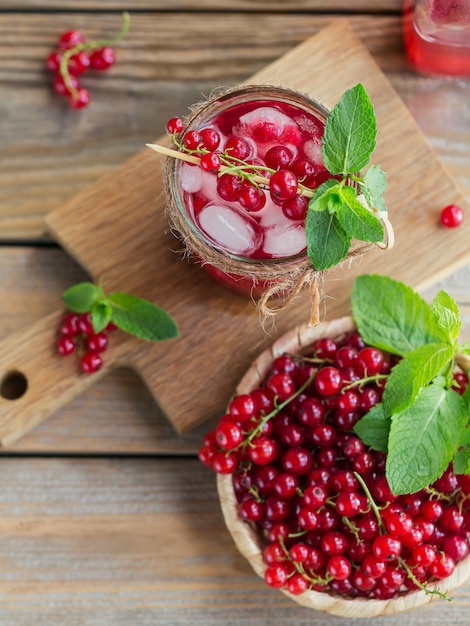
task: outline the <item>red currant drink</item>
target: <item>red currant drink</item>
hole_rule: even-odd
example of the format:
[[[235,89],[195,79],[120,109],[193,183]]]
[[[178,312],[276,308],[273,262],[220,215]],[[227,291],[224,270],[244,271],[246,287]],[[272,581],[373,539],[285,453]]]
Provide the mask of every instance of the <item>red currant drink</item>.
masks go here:
[[[431,75],[470,76],[470,0],[404,0],[404,37],[407,54],[410,62],[414,69],[421,73]]]
[[[175,162],[173,173],[177,204],[191,230],[230,264],[230,259],[247,263],[247,268],[259,264],[269,264],[272,268],[272,279],[258,282],[209,262],[203,266],[216,280],[235,291],[249,295],[262,292],[268,285],[276,282],[276,264],[306,256],[305,219],[309,197],[300,193],[299,183],[312,191],[330,176],[322,162],[321,145],[327,110],[305,97],[288,90],[264,88],[240,89],[221,97],[204,110],[203,119],[196,117],[187,128],[185,135],[194,130],[201,136],[214,139],[203,142],[209,151],[239,161],[240,171],[228,173],[210,171],[210,156],[202,157],[208,162],[197,166],[180,161]],[[256,184],[249,174],[259,175],[270,180],[270,184]]]

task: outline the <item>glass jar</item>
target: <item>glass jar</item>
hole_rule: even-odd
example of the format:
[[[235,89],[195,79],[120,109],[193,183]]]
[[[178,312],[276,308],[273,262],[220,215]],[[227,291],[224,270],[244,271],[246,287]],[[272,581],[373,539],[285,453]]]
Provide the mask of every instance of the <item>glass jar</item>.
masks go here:
[[[404,0],[404,12],[403,16],[404,38],[407,55],[410,63],[414,70],[425,75],[450,76],[470,76],[470,0]]]
[[[219,196],[219,181],[224,177],[238,178],[230,174],[215,176],[181,160],[169,158],[167,165],[168,214],[172,225],[190,252],[196,256],[205,271],[224,287],[246,296],[259,297],[269,292],[270,297],[292,291],[313,269],[306,253],[305,219],[287,218],[282,207],[272,201],[267,185],[258,185],[264,195],[263,206],[256,210],[245,210],[237,199]],[[222,140],[217,150],[229,153],[234,139],[243,139],[249,145],[250,153],[242,158],[244,171],[250,163],[261,167],[270,148],[281,145],[288,148],[292,154],[291,169],[295,169],[301,159],[312,164],[312,172],[301,180],[314,188],[331,177],[324,167],[321,158],[321,140],[329,110],[321,104],[305,95],[285,88],[263,85],[248,85],[225,91],[194,107],[179,141],[183,142],[188,132],[216,128]],[[263,171],[269,177],[271,173]]]

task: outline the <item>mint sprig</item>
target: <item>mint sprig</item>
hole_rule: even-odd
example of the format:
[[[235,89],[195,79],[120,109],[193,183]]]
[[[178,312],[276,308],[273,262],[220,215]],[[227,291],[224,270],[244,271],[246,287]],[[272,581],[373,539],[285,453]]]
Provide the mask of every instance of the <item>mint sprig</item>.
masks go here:
[[[375,449],[387,452],[386,474],[390,487],[395,494],[413,493],[432,484],[445,470],[453,460],[456,473],[470,473],[470,441],[469,430],[470,408],[470,386],[462,396],[454,388],[454,374],[457,353],[467,350],[468,344],[459,345],[458,338],[461,322],[458,307],[454,299],[444,291],[439,292],[430,305],[408,286],[387,276],[364,275],[356,278],[351,297],[353,316],[358,329],[366,343],[387,351],[401,358],[391,371],[386,383],[381,403],[377,405],[356,424],[355,430],[364,442]]]
[[[330,174],[341,177],[340,180],[329,180],[317,189],[310,201],[306,221],[307,253],[314,267],[319,271],[327,269],[341,262],[346,256],[351,246],[352,239],[373,243],[384,241],[384,227],[374,211],[386,211],[383,195],[386,188],[386,175],[379,166],[373,165],[362,177],[358,172],[368,165],[370,157],[376,146],[377,122],[374,110],[368,95],[361,83],[346,91],[331,112],[327,120],[322,145],[322,155],[324,164]]]
[[[76,313],[91,313],[92,323],[95,333],[100,332],[111,322],[124,331],[137,337],[149,341],[160,341],[177,337],[179,333],[177,325],[174,319],[160,307],[146,300],[136,296],[118,292],[106,296],[101,286],[88,282],[82,282],[71,287],[62,294],[63,299],[70,310]]]

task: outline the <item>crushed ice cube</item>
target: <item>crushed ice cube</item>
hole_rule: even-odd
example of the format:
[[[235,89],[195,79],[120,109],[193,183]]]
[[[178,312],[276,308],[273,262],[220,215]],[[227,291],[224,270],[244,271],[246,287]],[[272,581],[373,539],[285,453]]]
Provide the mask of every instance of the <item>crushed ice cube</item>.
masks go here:
[[[262,241],[262,235],[261,230],[254,219],[233,207],[212,204],[205,207],[201,212],[198,219],[200,228],[211,241],[219,247],[235,255],[252,256],[260,246]]]
[[[264,236],[263,251],[268,255],[277,258],[294,255],[299,253],[306,248],[306,238],[304,226],[296,226],[289,229],[274,227],[266,230]]]
[[[305,142],[303,147],[306,157],[314,163],[319,164],[323,164],[322,157],[322,143],[320,138],[314,138]]]
[[[282,134],[285,125],[292,123],[290,118],[275,107],[263,106],[265,107],[259,107],[241,116],[237,128],[237,134],[245,136],[253,136],[256,128],[266,123],[272,124],[278,128],[278,137]]]
[[[195,166],[191,166],[185,163],[182,163],[180,169],[180,176],[181,186],[183,190],[188,193],[193,193],[197,192],[201,189],[202,183],[202,176],[203,172],[200,167]]]

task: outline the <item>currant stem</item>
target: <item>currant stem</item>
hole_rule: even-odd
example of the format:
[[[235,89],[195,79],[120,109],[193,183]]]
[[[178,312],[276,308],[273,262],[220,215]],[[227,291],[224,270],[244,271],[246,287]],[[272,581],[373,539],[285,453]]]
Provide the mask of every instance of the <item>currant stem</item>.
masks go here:
[[[432,590],[428,589],[426,584],[424,584],[417,579],[412,570],[406,562],[405,560],[398,556],[398,561],[399,565],[403,567],[406,572],[407,576],[411,579],[416,586],[422,590],[427,594],[436,595],[442,599],[452,602],[453,598],[449,597],[447,592],[442,592],[437,588]]]
[[[362,477],[359,473],[354,471],[353,473],[363,489],[371,507],[375,515],[379,525],[383,530],[386,530],[378,507],[374,500],[370,491],[367,485]]]
[[[200,158],[195,156],[156,144],[147,143],[146,146],[158,153],[171,157],[198,165],[200,164]],[[253,169],[257,166],[246,164],[242,165],[243,162],[240,162],[240,166],[226,165],[222,165],[219,172],[224,174],[239,175],[241,168],[246,166],[247,169]],[[252,182],[264,185],[269,187],[269,179],[265,177],[255,174],[249,174],[244,173],[243,175]],[[313,191],[299,184],[298,194],[311,198],[313,195]],[[263,166],[265,171],[267,168]]]
[[[123,39],[128,33],[130,25],[130,15],[126,10],[122,15],[123,23],[120,31],[115,37],[104,40],[99,40],[88,42],[83,42],[65,51],[60,61],[59,72],[62,75],[64,83],[75,101],[78,97],[78,89],[71,84],[71,79],[68,65],[71,57],[83,50],[92,50],[101,48],[105,46],[111,45]]]
[[[297,397],[312,383],[316,376],[317,372],[315,371],[294,393],[281,403],[276,405],[273,410],[263,417],[257,426],[250,434],[247,438],[245,443],[250,443],[261,431],[263,427],[268,421],[274,417],[281,411],[293,400]]]

